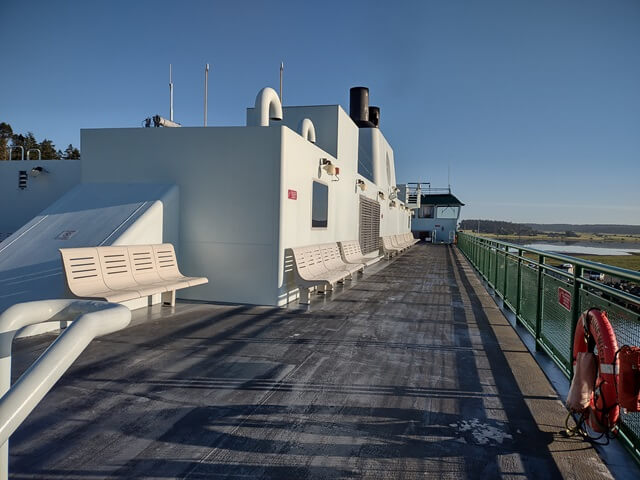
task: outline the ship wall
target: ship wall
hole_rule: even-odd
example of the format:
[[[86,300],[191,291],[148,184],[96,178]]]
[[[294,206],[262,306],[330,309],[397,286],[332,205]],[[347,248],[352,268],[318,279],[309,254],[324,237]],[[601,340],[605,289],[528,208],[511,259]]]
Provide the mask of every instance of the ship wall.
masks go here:
[[[179,291],[180,298],[273,305],[274,297],[277,257],[277,222],[280,155],[280,127],[184,127],[180,128],[81,130],[83,158],[82,182],[173,182],[180,188],[179,238],[175,244],[181,270],[188,275],[203,275],[209,278],[208,284]]]
[[[365,141],[370,138],[375,149],[374,165],[383,165],[385,174],[378,177],[378,185],[358,174],[358,155],[360,136],[364,129],[359,129],[340,106],[335,106],[335,115],[324,118],[314,115],[317,108],[325,112],[325,107],[306,107],[297,109],[297,118],[288,120],[296,126],[302,118],[310,118],[316,126],[316,144],[311,143],[289,128],[282,128],[282,177],[280,191],[280,240],[278,264],[278,304],[282,305],[298,297],[298,292],[293,276],[293,260],[288,252],[289,248],[300,246],[359,239],[359,212],[360,196],[379,202],[381,209],[381,235],[409,232],[410,213],[399,208],[399,201],[394,208],[390,206],[389,194],[395,182],[392,150],[380,131],[366,134]],[[328,201],[328,224],[326,228],[313,228],[311,219],[312,207],[312,187],[314,180],[327,185],[329,190]],[[337,142],[334,156],[319,147],[324,142],[320,135],[321,131],[334,131],[329,142],[332,146],[335,138]],[[321,165],[321,158],[326,158],[341,170],[338,176],[329,175]],[[357,179],[365,181],[367,188],[363,191],[355,185]],[[386,175],[386,157],[390,159],[390,175]],[[285,109],[283,122],[287,122],[289,111]],[[379,190],[385,193],[385,199],[381,200],[378,196]],[[323,121],[334,123],[327,126]]]
[[[81,162],[76,160],[25,160],[23,161],[6,161],[0,162],[0,241],[8,234],[13,233],[72,188],[79,183],[81,172]],[[19,172],[24,170],[28,173],[36,166],[42,166],[47,172],[35,177],[28,175],[25,189],[19,189]]]

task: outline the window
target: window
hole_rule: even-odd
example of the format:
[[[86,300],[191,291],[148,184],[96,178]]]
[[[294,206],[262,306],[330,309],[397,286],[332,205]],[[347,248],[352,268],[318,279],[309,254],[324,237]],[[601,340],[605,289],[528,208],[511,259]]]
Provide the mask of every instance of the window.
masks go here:
[[[421,206],[418,214],[419,218],[434,218],[434,207],[431,205],[424,205],[422,206]]]
[[[459,211],[459,207],[455,206],[445,206],[441,207],[437,207],[437,211],[436,214],[437,218],[444,219],[457,219]]]
[[[328,186],[319,182],[313,181],[312,198],[312,228],[327,228],[328,222]]]
[[[358,150],[358,174],[374,183],[373,164],[373,158],[370,149],[361,142],[360,142]]]

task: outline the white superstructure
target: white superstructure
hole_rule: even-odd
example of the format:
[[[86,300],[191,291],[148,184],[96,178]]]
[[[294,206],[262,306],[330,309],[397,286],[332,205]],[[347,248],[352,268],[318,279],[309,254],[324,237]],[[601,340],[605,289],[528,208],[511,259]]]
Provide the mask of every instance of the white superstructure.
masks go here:
[[[91,195],[91,185],[100,184],[105,190],[135,192],[139,184],[171,189],[172,208],[162,208],[165,195],[143,188],[137,201],[146,205],[158,204],[155,232],[163,232],[162,225],[175,226],[173,238],[156,239],[174,242],[181,267],[185,273],[209,277],[209,283],[183,292],[186,299],[270,305],[283,305],[298,297],[286,251],[292,247],[347,240],[359,240],[370,245],[372,232],[384,235],[409,232],[410,212],[397,197],[393,150],[376,124],[367,122],[359,127],[339,105],[282,107],[274,90],[265,89],[259,93],[254,107],[247,109],[247,125],[234,127],[129,128],[81,130],[82,155],[80,181],[87,195]],[[51,269],[61,242],[68,247],[112,244],[122,236],[130,243],[145,243],[149,237],[142,230],[149,227],[149,216],[145,223],[117,221],[117,235],[89,234],[97,229],[80,216],[59,214],[54,229],[20,230],[21,239],[39,246]],[[21,204],[20,198],[35,194],[33,188],[19,189],[3,192],[3,203]],[[15,234],[0,245],[0,287],[11,289],[2,265],[8,261],[1,250],[9,242],[16,244]],[[118,211],[118,195],[113,195],[109,219]],[[106,211],[97,209],[93,218],[96,225],[103,221]],[[77,232],[67,239],[56,238],[57,230]],[[75,190],[65,195],[75,195],[74,204],[83,205]],[[54,183],[56,171],[46,175]],[[132,210],[130,201],[122,212]],[[31,288],[28,280],[21,290]],[[64,196],[57,204],[65,205]]]

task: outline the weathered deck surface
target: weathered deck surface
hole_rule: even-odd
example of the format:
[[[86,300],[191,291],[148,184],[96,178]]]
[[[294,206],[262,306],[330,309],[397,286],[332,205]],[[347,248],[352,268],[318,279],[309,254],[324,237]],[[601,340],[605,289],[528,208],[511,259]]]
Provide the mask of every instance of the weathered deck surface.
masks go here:
[[[95,342],[12,438],[10,467],[13,478],[248,478],[479,478],[611,478],[607,468],[588,444],[562,436],[565,411],[543,373],[457,250],[444,246],[418,245],[390,265],[304,313],[260,307],[181,304],[172,317],[138,313],[138,325]],[[18,341],[16,359],[18,368],[34,357],[44,340]]]

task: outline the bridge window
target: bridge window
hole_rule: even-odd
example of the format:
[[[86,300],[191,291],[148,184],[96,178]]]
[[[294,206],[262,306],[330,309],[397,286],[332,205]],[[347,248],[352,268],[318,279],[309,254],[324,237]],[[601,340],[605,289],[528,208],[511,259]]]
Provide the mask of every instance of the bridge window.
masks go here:
[[[434,218],[434,207],[431,205],[422,205],[420,208],[418,215],[419,218]]]
[[[437,207],[437,211],[436,214],[437,218],[444,219],[457,219],[459,212],[459,207],[455,206],[446,206],[442,207]]]
[[[312,228],[327,228],[328,224],[328,186],[317,181],[313,181],[312,196]]]

